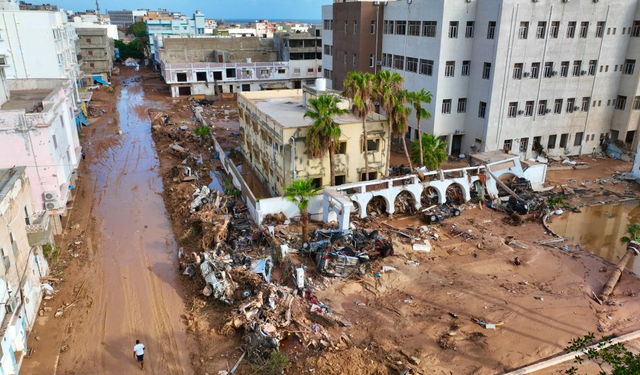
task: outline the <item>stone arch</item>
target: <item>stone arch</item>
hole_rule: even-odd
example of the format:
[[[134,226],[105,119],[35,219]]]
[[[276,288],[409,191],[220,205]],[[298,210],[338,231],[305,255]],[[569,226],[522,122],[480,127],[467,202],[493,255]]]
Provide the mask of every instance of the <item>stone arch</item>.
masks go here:
[[[354,200],[352,200],[353,206],[351,211],[351,215],[360,216],[360,204],[358,201]]]
[[[464,203],[466,200],[466,193],[464,188],[460,183],[454,182],[449,185],[446,190],[446,202],[457,204],[456,205]]]
[[[417,210],[416,205],[417,201],[414,195],[410,190],[404,190],[397,194],[394,200],[394,213],[399,214],[406,214],[411,215],[415,214]]]
[[[428,207],[437,204],[439,204],[440,200],[440,194],[436,188],[432,186],[426,186],[423,190],[421,196],[421,202],[423,207]]]
[[[510,172],[506,172],[496,177],[498,180],[508,186],[513,181],[518,178],[516,175]],[[505,196],[509,194],[508,192],[503,189],[500,185],[496,183],[496,188],[497,188],[500,195],[501,196]]]
[[[369,201],[366,207],[366,216],[374,216],[383,215],[389,213],[390,205],[386,198],[380,195],[376,195]]]

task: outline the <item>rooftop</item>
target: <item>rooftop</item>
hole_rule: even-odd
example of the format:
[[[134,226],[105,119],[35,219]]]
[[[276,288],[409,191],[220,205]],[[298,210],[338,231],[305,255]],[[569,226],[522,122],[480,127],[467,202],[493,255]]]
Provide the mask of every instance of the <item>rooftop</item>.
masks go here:
[[[471,157],[477,160],[484,164],[489,164],[509,160],[516,158],[519,158],[519,156],[514,154],[508,154],[501,150],[495,150],[493,151],[484,152],[475,154]]]
[[[262,112],[266,114],[282,126],[286,128],[293,128],[310,126],[311,118],[304,118],[304,115],[307,110],[303,104],[303,97],[302,90],[297,90],[280,90],[251,92],[251,95],[242,94]],[[336,124],[344,124],[361,123],[361,120],[350,112],[348,114],[335,117]],[[369,117],[368,121],[376,121],[376,119]]]
[[[22,166],[18,167],[4,169],[0,169],[0,202],[2,202],[15,183],[15,181],[21,177],[27,167]]]
[[[41,112],[43,109],[43,101],[52,93],[51,89],[46,90],[38,89],[33,90],[10,90],[10,100],[0,106],[0,110],[19,110],[23,109],[28,113]]]

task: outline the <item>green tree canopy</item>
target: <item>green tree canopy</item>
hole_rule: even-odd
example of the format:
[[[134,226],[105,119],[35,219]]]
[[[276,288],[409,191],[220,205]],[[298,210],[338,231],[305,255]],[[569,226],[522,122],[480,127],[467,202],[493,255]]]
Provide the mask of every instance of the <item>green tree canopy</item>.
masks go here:
[[[289,200],[297,204],[301,214],[302,236],[302,242],[308,242],[308,225],[309,219],[308,208],[310,199],[318,193],[322,188],[314,186],[314,185],[311,179],[297,179],[289,185],[285,186],[285,192],[284,197]]]
[[[128,27],[125,33],[126,35],[133,36],[137,38],[141,38],[148,37],[146,22],[139,21],[132,24]]]
[[[414,162],[419,163],[425,166],[430,170],[438,170],[443,161],[447,160],[447,143],[440,140],[440,138],[430,134],[423,134],[421,140],[423,151],[423,161],[420,163],[420,151],[419,142],[415,142],[412,146],[411,151],[411,157]]]

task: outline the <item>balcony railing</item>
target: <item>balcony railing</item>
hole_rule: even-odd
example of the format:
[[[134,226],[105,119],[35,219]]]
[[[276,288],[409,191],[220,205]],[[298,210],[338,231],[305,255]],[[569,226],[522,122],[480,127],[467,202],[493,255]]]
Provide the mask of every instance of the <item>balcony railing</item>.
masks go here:
[[[26,226],[26,230],[29,243],[30,246],[38,246],[43,245],[50,242],[51,233],[51,229],[49,224],[50,220],[47,211],[39,211],[34,213],[30,219],[30,224]]]

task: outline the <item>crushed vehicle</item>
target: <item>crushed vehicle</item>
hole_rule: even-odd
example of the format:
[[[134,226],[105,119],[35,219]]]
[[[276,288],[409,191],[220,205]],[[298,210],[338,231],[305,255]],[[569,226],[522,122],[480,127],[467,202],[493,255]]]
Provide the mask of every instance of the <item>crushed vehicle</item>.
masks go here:
[[[461,210],[455,207],[451,203],[447,203],[437,206],[432,206],[424,210],[421,214],[421,219],[425,222],[430,224],[442,222],[443,220],[447,218],[460,216]]]

